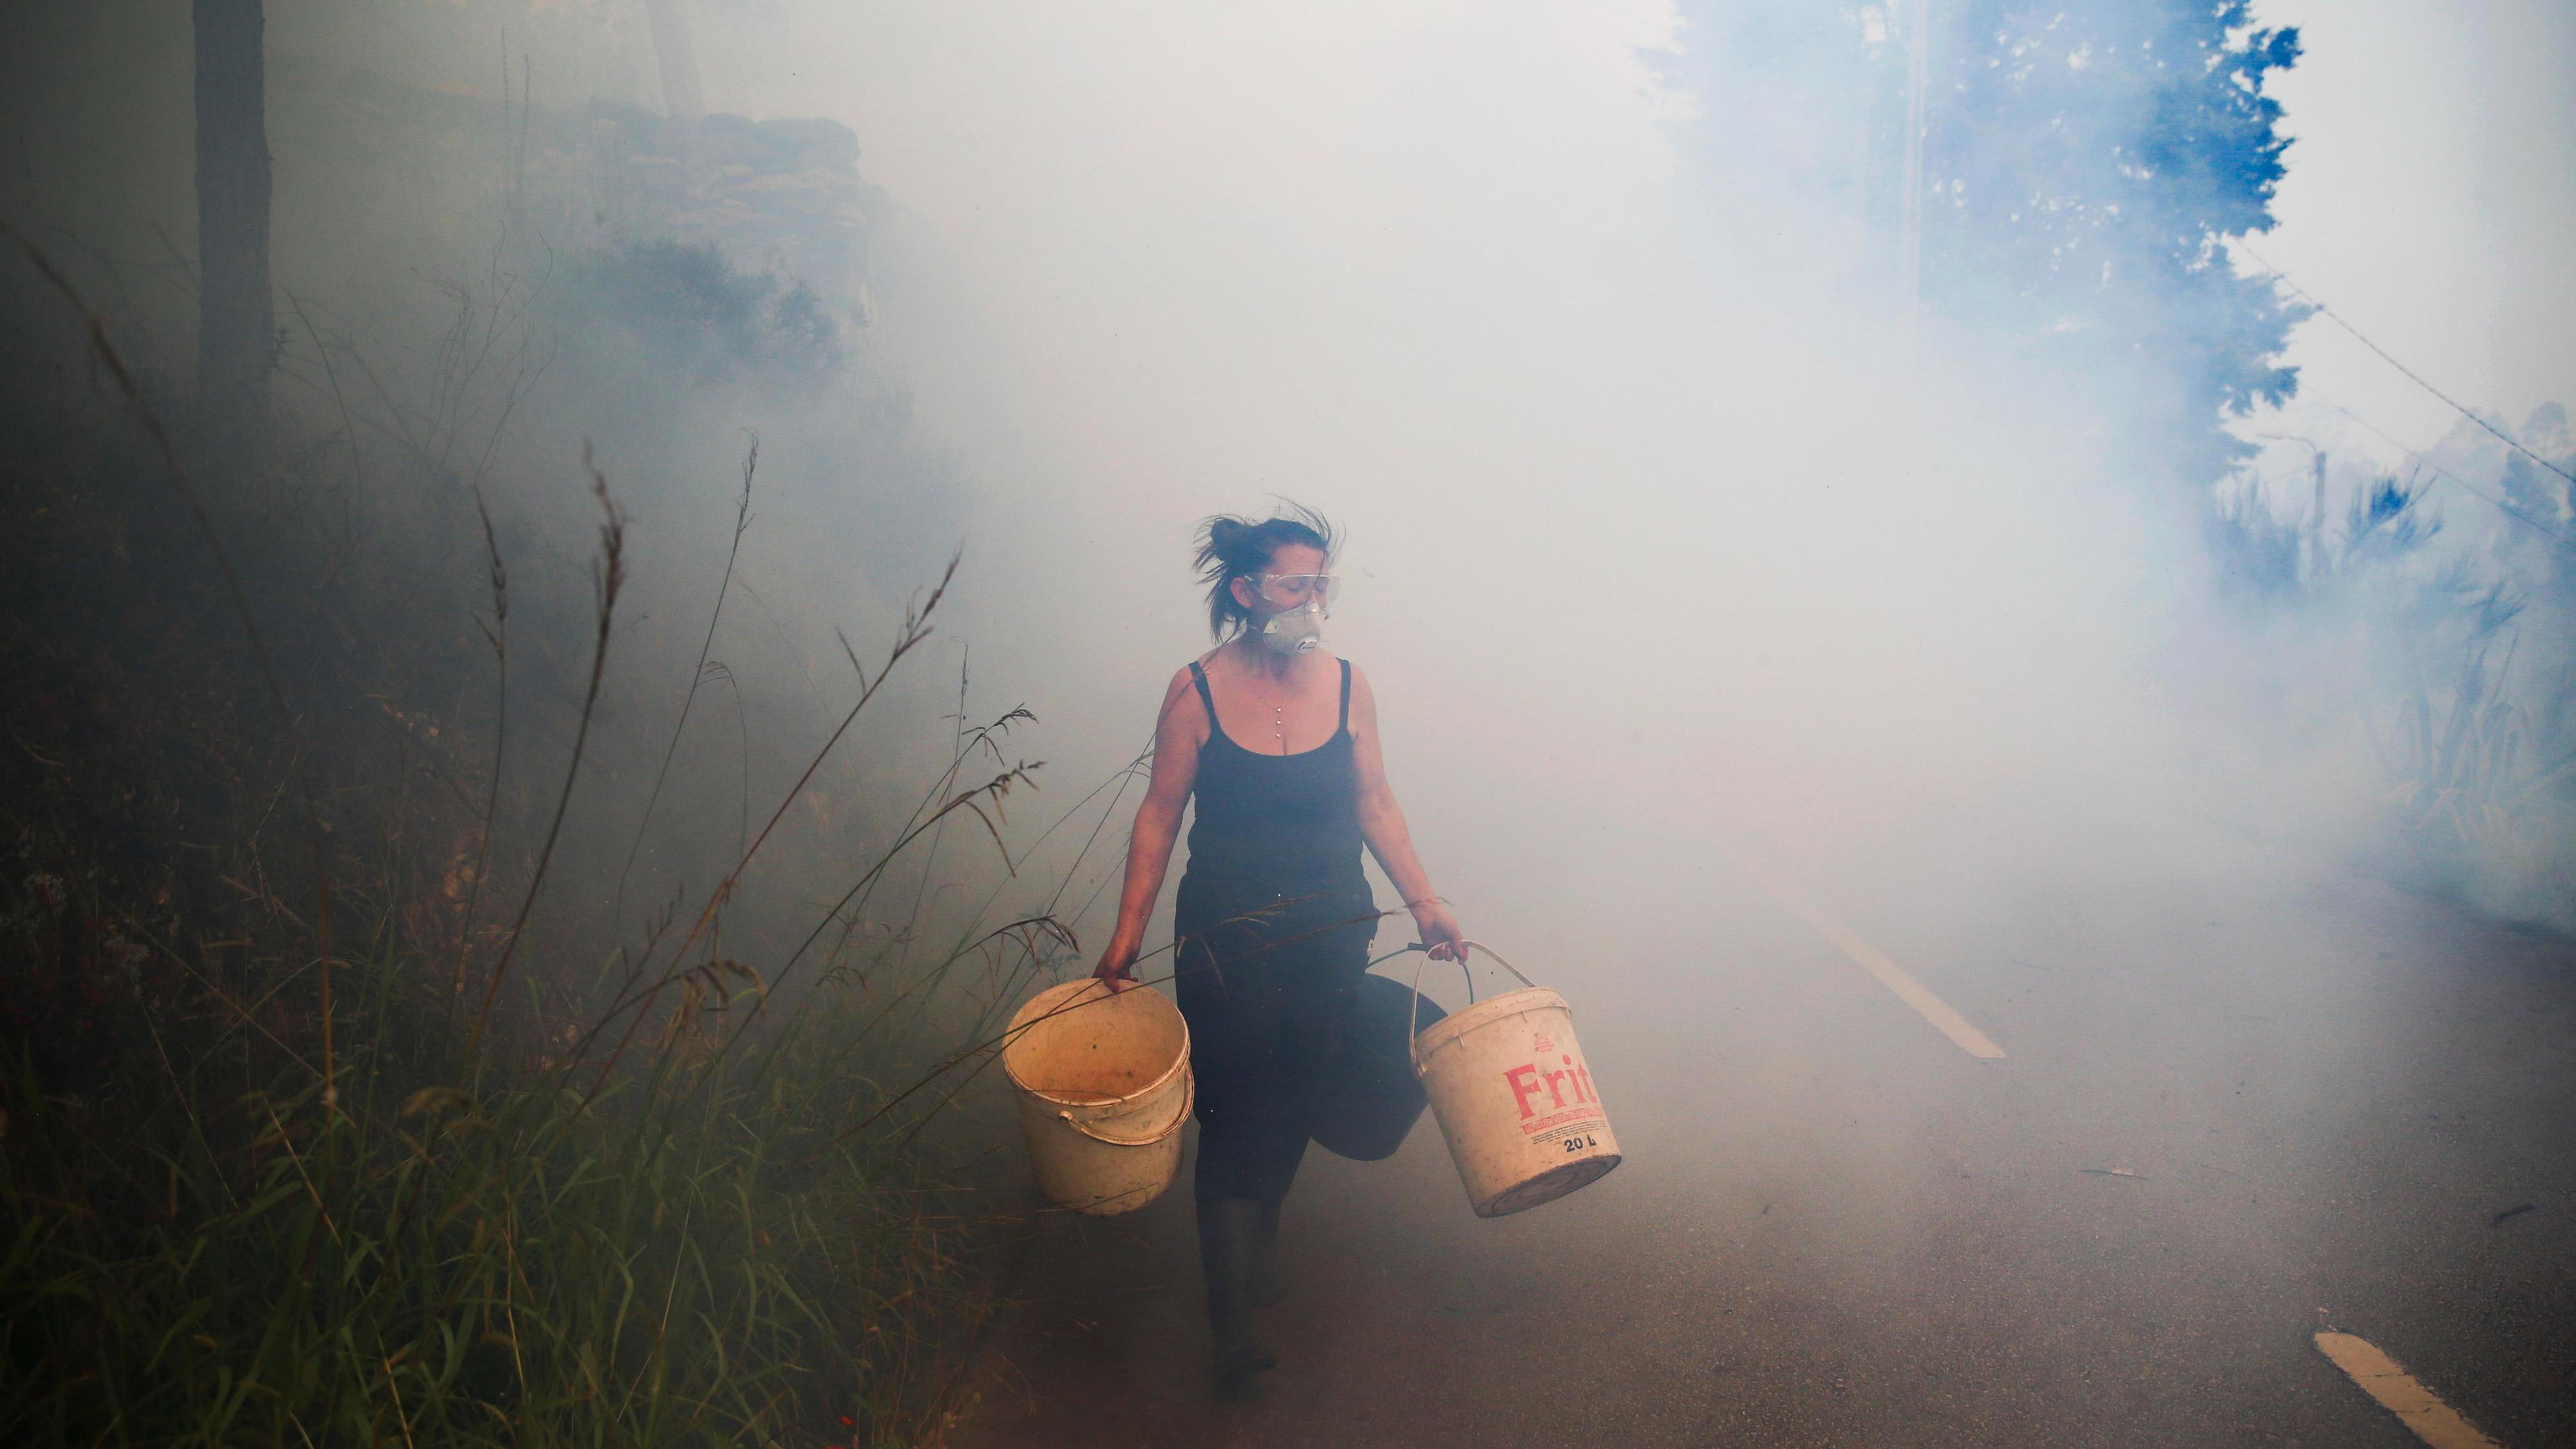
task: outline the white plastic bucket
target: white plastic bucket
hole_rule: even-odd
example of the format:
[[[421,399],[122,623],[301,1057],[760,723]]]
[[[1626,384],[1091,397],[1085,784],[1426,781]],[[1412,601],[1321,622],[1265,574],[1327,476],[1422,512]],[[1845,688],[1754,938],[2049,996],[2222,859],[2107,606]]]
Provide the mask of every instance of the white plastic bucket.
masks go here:
[[[1537,987],[1501,957],[1476,942],[1468,942],[1523,982],[1524,989],[1467,1006],[1413,1037],[1412,1056],[1475,1214],[1491,1219],[1550,1202],[1596,1180],[1623,1160],[1572,1025],[1570,1007],[1556,991]]]
[[[1011,1022],[1001,1065],[1016,1091],[1019,1118],[1041,1191],[1054,1203],[1085,1213],[1108,1216],[1141,1208],[1163,1194],[1177,1174],[1184,1126],[1191,1113],[1194,1095],[1187,1025],[1171,999],[1143,985],[1114,992],[1095,977],[1047,988],[1018,1010]]]

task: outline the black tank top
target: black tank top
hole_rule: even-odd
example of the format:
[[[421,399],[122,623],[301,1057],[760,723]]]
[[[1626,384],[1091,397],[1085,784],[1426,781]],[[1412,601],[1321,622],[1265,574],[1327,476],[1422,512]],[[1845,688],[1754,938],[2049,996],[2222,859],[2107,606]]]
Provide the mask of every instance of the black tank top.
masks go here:
[[[1196,816],[1189,836],[1187,876],[1271,893],[1362,882],[1353,741],[1348,728],[1351,666],[1343,660],[1337,731],[1320,747],[1296,754],[1276,755],[1247,750],[1228,737],[1219,721],[1205,672],[1196,661],[1189,666],[1210,722],[1209,742],[1201,751],[1195,785]]]

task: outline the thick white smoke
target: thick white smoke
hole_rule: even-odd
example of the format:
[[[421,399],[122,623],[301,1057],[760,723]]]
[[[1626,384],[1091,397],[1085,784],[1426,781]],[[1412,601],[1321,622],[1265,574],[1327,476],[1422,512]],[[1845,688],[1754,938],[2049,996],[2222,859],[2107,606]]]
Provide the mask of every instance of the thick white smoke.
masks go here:
[[[1329,12],[1030,7],[794,9],[709,66],[749,102],[846,118],[908,220],[879,267],[879,341],[972,484],[966,606],[984,687],[1037,707],[1057,785],[1089,783],[1134,753],[1167,673],[1205,645],[1185,560],[1193,520],[1291,495],[1346,525],[1353,584],[1333,637],[1378,682],[1393,769],[1438,882],[1492,929],[1565,938],[1609,928],[1641,881],[1720,866],[1709,846],[1793,853],[1803,870],[1974,873],[2119,835],[2168,763],[2154,711],[2141,707],[2190,558],[2189,507],[2131,491],[2083,381],[2014,375],[1965,334],[1926,334],[1919,373],[1860,256],[1857,207],[1785,162],[1836,134],[1834,116],[1786,117],[1807,133],[1694,160],[1697,98],[1728,79],[1725,55],[1674,66],[1691,33],[1672,8],[1350,7]]]

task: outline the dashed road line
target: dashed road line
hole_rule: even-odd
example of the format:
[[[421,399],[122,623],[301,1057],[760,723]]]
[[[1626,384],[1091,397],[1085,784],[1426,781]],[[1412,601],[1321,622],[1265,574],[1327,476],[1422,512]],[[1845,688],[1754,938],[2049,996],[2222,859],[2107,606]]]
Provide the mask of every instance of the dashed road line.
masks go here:
[[[1801,918],[1973,1058],[1996,1060],[2005,1058],[2005,1051],[1902,967],[1806,899],[1801,893],[1739,855],[1735,862],[1777,901]]]
[[[2371,1343],[2356,1336],[2337,1332],[2319,1332],[2314,1336],[2317,1348],[2371,1397],[2397,1417],[2416,1437],[2434,1449],[2498,1449],[2497,1445]]]

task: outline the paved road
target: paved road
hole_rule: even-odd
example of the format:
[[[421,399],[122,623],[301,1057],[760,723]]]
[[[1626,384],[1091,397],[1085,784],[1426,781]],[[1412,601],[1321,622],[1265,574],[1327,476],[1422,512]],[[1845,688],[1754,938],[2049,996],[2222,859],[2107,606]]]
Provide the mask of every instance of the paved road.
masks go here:
[[[1903,906],[1821,902],[2006,1049],[2004,1061],[1975,1061],[1818,933],[1746,885],[1706,885],[1709,913],[1732,922],[1723,957],[1672,946],[1590,974],[1570,995],[1629,1162],[1575,1197],[1508,1220],[1473,1219],[1428,1119],[1394,1160],[1364,1165],[1311,1153],[1282,1238],[1296,1296],[1262,1318],[1284,1361],[1251,1404],[1217,1404],[1207,1383],[1187,1190],[1122,1220],[1048,1219],[1015,1309],[979,1363],[959,1445],[1961,1445],[2304,1444],[2402,1449],[2417,1441],[2315,1349],[2320,1329],[2357,1333],[2388,1352],[2506,1449],[2576,1443],[2576,948],[2502,931],[2383,885],[2250,853],[2105,889],[2037,893],[1932,929]]]

